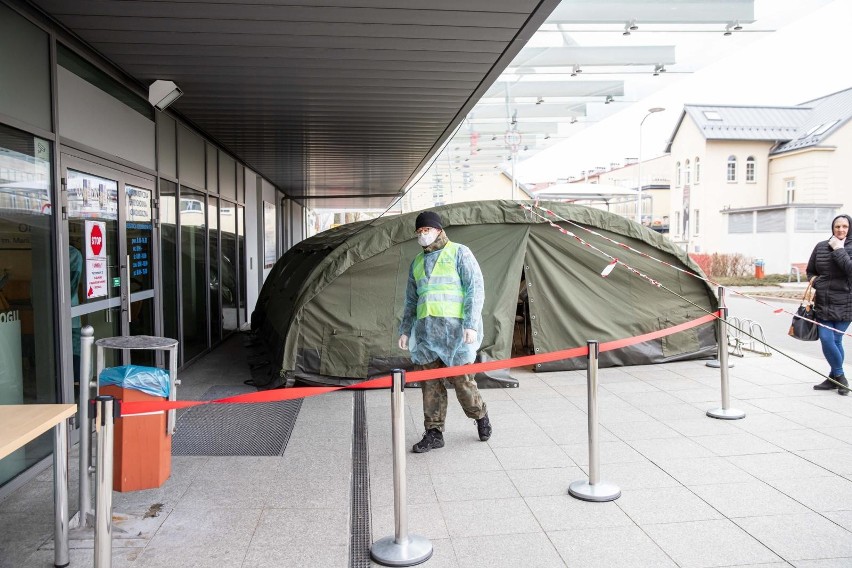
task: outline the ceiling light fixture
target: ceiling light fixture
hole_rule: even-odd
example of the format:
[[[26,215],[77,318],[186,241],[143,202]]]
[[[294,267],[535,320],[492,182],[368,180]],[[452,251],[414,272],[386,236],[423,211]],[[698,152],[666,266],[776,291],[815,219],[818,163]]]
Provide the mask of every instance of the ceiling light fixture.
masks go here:
[[[155,80],[149,87],[148,99],[150,104],[159,110],[163,111],[183,94],[182,90],[172,81],[166,80]]]

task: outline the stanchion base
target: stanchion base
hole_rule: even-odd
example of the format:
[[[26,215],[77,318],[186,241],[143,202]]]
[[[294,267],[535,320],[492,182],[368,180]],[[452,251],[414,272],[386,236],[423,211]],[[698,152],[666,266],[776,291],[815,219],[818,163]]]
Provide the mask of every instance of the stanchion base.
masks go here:
[[[707,367],[716,368],[721,368],[721,365],[718,359],[714,359],[707,362],[706,361],[706,365]],[[728,365],[728,369],[729,368],[735,367],[733,363],[729,361]]]
[[[735,420],[745,418],[745,413],[744,411],[732,408],[727,409],[719,408],[707,410],[706,415],[713,418],[728,420]]]
[[[400,567],[412,566],[423,563],[433,555],[433,547],[431,541],[422,536],[409,533],[408,540],[403,544],[396,543],[393,536],[383,538],[373,543],[370,552],[371,558],[376,562],[385,566]]]
[[[574,497],[582,500],[596,502],[604,502],[614,500],[621,496],[621,491],[619,487],[614,484],[608,482],[602,481],[592,485],[586,480],[581,480],[573,482],[569,486],[569,494]]]

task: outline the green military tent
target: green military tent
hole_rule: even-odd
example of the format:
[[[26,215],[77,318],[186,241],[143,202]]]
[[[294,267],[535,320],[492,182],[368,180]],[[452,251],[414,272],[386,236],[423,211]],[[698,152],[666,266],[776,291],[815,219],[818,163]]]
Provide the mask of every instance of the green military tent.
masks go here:
[[[654,285],[619,266],[606,279],[600,275],[611,259],[550,226],[544,219],[523,207],[533,202],[491,201],[445,205],[433,209],[440,215],[450,240],[469,246],[481,265],[486,291],[483,319],[485,334],[478,361],[509,359],[515,344],[524,343],[528,353],[544,353],[587,344],[587,340],[607,341],[644,334],[695,319],[716,308],[714,291],[701,280],[682,273],[566,223],[557,224],[660,282],[666,289]],[[271,378],[257,385],[270,387],[302,382],[310,384],[345,385],[412,365],[407,353],[396,346],[410,262],[420,250],[414,236],[415,212],[340,226],[298,243],[280,258],[263,285],[252,320],[252,328],[266,346]],[[587,207],[554,202],[539,203],[562,218],[591,229],[680,268],[701,272],[683,251],[657,233],[617,215]],[[712,356],[716,348],[714,328],[710,323],[683,332],[601,355],[600,366],[647,364]],[[536,365],[537,372],[585,368],[585,359],[572,359]],[[509,372],[479,375],[477,380],[515,386]]]

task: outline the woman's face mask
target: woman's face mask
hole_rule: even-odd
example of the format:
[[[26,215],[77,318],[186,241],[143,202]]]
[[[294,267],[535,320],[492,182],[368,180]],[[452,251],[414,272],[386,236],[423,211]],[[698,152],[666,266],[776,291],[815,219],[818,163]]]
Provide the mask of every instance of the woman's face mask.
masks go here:
[[[418,242],[421,247],[426,247],[432,244],[436,239],[439,233],[437,229],[431,228],[427,230],[422,230],[418,232]]]

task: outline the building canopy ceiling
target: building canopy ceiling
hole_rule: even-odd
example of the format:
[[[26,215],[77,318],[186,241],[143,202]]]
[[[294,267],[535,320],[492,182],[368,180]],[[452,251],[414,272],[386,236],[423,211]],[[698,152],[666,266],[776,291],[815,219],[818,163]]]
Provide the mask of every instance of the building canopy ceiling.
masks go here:
[[[114,1],[108,0],[32,0],[43,11],[144,86],[156,80],[173,80],[185,94],[171,107],[289,195],[310,206],[380,207],[391,203],[427,163],[559,3],[555,0],[431,0],[427,3],[392,0],[199,0]]]

